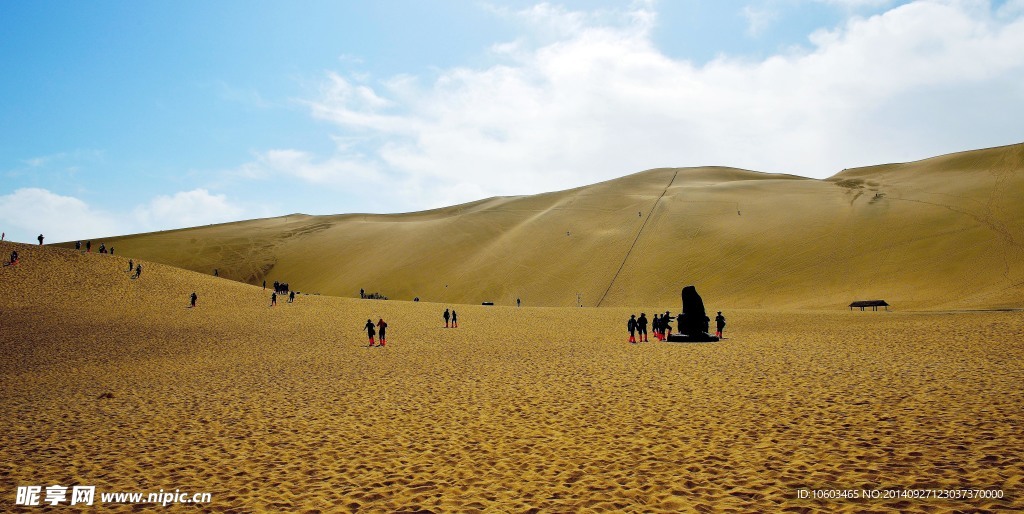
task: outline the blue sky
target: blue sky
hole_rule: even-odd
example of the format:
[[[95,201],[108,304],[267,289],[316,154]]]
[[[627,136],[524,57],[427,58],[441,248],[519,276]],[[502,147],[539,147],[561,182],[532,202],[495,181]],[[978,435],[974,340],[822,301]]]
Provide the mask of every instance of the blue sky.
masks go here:
[[[295,213],[406,212],[500,195],[529,194],[584,185],[654,167],[720,165],[825,178],[846,167],[918,159],[947,152],[1024,142],[1024,0],[840,0],[475,2],[467,1],[286,2],[232,1],[77,2],[44,0],[0,2],[0,227],[10,240],[31,241],[42,231],[53,242]]]

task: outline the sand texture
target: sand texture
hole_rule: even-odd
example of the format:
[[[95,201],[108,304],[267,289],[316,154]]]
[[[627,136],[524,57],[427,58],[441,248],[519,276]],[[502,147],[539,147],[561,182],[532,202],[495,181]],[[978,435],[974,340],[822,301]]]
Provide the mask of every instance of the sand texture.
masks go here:
[[[512,306],[517,298],[532,306],[618,306],[629,307],[649,302],[676,305],[681,287],[688,284],[734,308],[776,309],[785,308],[837,309],[855,300],[883,299],[903,310],[1021,308],[1024,298],[1024,144],[943,156],[916,162],[845,170],[826,181],[719,167],[655,169],[580,188],[531,196],[493,198],[427,212],[387,215],[288,216],[140,235],[98,239],[121,254],[209,274],[216,268],[223,277],[252,284],[281,280],[302,291],[357,298],[360,288],[395,299],[476,304],[486,301]]]
[[[626,344],[625,321],[630,313],[678,310],[678,301],[592,309],[455,305],[461,327],[445,330],[440,314],[448,304],[364,300],[300,295],[295,303],[268,308],[269,293],[261,288],[146,261],[141,279],[128,279],[127,258],[2,243],[0,252],[21,251],[22,264],[0,270],[0,510],[13,511],[15,485],[90,484],[107,491],[181,490],[212,493],[211,512],[812,512],[929,512],[1024,509],[1024,312],[939,313],[760,310],[727,309],[726,340],[715,344]],[[1003,500],[799,500],[799,488],[991,488],[1004,490]],[[390,323],[387,348],[367,348],[362,324],[382,317]],[[714,296],[702,291],[710,310],[724,307]],[[197,309],[185,308],[192,290],[200,295]],[[103,512],[130,512],[133,507],[104,505]]]

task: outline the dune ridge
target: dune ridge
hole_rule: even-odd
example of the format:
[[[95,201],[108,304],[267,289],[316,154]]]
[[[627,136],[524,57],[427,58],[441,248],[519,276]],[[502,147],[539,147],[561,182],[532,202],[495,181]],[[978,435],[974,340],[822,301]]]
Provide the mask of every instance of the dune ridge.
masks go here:
[[[514,304],[517,297],[532,306],[625,306],[652,299],[665,304],[678,297],[680,284],[691,283],[734,308],[838,308],[857,299],[886,299],[897,308],[915,310],[1024,308],[1024,160],[1024,144],[947,155],[915,162],[847,169],[824,181],[721,167],[654,169],[585,187],[530,196],[493,198],[424,212],[384,215],[354,214],[323,216],[298,215],[103,239],[123,254],[206,273],[218,269],[221,276],[252,284],[281,279],[297,289],[354,298],[361,289],[399,299],[418,298],[441,302]]]
[[[653,169],[585,187],[530,196],[499,197],[423,212],[385,215],[353,214],[322,216],[297,215],[102,239],[122,254],[206,273],[218,269],[221,276],[252,284],[281,280],[300,290],[357,298],[360,289],[398,299],[418,298],[439,302],[515,304],[516,297],[535,306],[626,306],[652,299],[664,304],[678,298],[680,285],[690,283],[733,308],[839,308],[854,300],[885,299],[899,309],[918,310],[1024,308],[1024,185],[1024,144],[947,155],[915,162],[846,169],[825,181],[722,167]]]

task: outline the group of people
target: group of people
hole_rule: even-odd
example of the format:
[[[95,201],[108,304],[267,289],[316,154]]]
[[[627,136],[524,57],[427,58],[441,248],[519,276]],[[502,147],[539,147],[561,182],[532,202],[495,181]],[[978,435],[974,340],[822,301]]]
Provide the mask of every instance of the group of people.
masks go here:
[[[278,292],[276,291],[271,294],[271,300],[270,307],[273,307],[277,305],[277,300]],[[295,291],[289,291],[288,298],[288,303],[293,303],[295,299]]]
[[[450,328],[458,328],[458,320],[456,311],[453,309],[446,309],[443,315],[445,322],[445,328],[449,328],[449,322],[451,323]]]
[[[129,258],[129,265],[128,272],[131,273],[134,271],[134,273],[131,278],[133,279],[137,279],[141,276],[142,268],[141,263],[135,264],[133,260]]]
[[[634,313],[627,322],[627,329],[629,333],[629,343],[634,344],[641,342],[648,342],[647,333],[647,328],[650,323],[652,331],[657,339],[664,342],[672,333],[672,318],[670,312],[666,311],[664,315],[654,314],[653,320],[649,322],[643,311],[638,319]],[[716,336],[722,339],[724,329],[726,322],[722,312],[718,311],[715,319],[716,323]],[[681,313],[678,318],[682,318],[683,314]],[[709,319],[705,323],[706,326],[710,321]]]
[[[369,342],[369,347],[379,346],[383,348],[386,344],[386,332],[387,324],[381,317],[375,327],[375,326],[371,319],[368,319],[364,327],[368,334]],[[380,342],[378,345],[375,341],[375,336],[377,332],[379,332]]]

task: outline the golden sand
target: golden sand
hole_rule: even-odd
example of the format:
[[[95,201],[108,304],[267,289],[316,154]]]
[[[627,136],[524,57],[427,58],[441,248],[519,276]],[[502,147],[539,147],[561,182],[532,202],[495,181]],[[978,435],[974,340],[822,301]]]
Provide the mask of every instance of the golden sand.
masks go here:
[[[268,308],[269,294],[260,288],[147,262],[140,280],[128,279],[127,258],[2,243],[3,256],[18,248],[23,263],[0,270],[0,413],[0,510],[12,510],[16,485],[95,485],[98,492],[175,490],[212,493],[212,501],[200,510],[218,512],[544,512],[881,511],[1018,510],[1024,507],[1024,312],[946,313],[734,310],[705,294],[708,310],[725,310],[727,339],[715,344],[626,343],[625,321],[630,313],[678,310],[677,304],[606,308],[522,308],[364,300],[300,295],[294,303]],[[974,488],[1003,490],[1003,500],[801,500],[797,490],[804,489]],[[368,318],[389,322],[388,347],[368,348],[361,327]],[[444,329],[441,314],[447,306],[459,311],[460,328]],[[200,295],[197,309],[186,308],[191,291]],[[106,505],[102,511],[133,511],[132,506]]]

